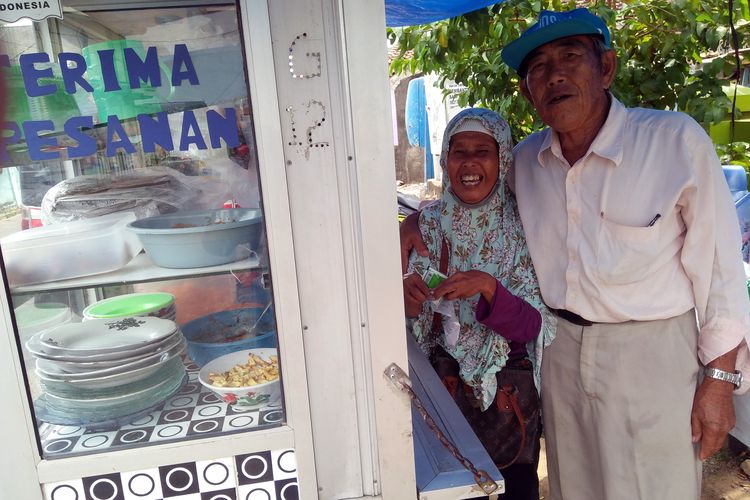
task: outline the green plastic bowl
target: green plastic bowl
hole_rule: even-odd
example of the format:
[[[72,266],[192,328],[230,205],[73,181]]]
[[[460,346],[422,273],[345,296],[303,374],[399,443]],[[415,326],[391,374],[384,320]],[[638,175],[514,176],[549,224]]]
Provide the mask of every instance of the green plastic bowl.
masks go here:
[[[131,316],[143,316],[147,315],[158,316],[162,316],[169,311],[167,310],[174,306],[175,297],[171,294],[163,292],[154,292],[152,293],[137,293],[127,294],[109,298],[95,303],[87,307],[83,311],[83,316],[87,319],[106,319]]]

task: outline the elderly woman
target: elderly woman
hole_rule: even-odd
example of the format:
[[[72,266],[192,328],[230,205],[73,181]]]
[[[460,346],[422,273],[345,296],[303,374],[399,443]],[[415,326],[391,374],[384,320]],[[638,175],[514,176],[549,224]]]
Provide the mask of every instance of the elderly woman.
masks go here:
[[[542,303],[536,278],[527,249],[514,196],[504,180],[512,161],[512,142],[508,125],[496,112],[479,108],[463,110],[450,121],[444,133],[441,158],[445,193],[440,200],[421,211],[419,221],[422,237],[430,252],[426,258],[412,253],[404,283],[405,306],[410,329],[492,458],[502,469],[507,492],[499,498],[533,500],[539,499],[537,469],[540,445],[538,429],[529,429],[527,434],[535,436],[530,458],[499,464],[501,444],[496,437],[498,426],[503,425],[498,415],[498,377],[505,367],[529,367],[537,387],[542,350],[554,337],[555,320]],[[422,276],[430,268],[449,276],[435,288],[429,289]],[[533,397],[539,400],[532,384]]]

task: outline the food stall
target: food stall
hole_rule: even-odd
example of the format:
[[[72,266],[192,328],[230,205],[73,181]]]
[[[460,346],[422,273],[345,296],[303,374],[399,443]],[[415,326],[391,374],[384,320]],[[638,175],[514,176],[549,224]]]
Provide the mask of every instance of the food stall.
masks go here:
[[[8,447],[0,460],[2,497],[34,500],[384,498],[467,498],[484,494],[471,477],[481,468],[500,493],[503,480],[416,352],[409,352],[404,328],[393,168],[392,141],[382,2],[363,0],[139,0],[51,0],[0,4],[0,59],[9,97],[0,157],[23,201],[21,219],[9,219],[0,229],[3,286],[0,292],[0,389]],[[447,455],[433,431],[427,431],[404,386],[410,386],[458,449]],[[458,461],[465,457],[473,464],[471,474]]]

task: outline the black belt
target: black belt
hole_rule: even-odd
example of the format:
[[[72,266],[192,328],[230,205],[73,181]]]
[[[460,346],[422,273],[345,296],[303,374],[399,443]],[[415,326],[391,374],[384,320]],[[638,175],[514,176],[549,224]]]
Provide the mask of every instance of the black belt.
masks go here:
[[[591,326],[595,323],[582,317],[577,314],[567,310],[563,309],[551,309],[556,315],[570,322],[579,326]]]

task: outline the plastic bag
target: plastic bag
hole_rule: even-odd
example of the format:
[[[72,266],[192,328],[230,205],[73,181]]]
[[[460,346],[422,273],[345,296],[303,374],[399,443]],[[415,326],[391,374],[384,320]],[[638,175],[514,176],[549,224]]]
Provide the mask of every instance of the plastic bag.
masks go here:
[[[96,217],[116,212],[133,211],[138,219],[184,210],[196,210],[201,208],[198,203],[202,194],[199,183],[186,182],[188,177],[174,170],[158,167],[151,167],[121,174],[80,176],[62,181],[50,189],[44,196],[41,206],[41,217],[44,225]]]
[[[443,324],[443,329],[445,336],[446,343],[451,347],[455,345],[458,339],[460,331],[460,324],[455,312],[455,300],[447,300],[439,299],[433,302],[434,312],[442,314]]]
[[[207,208],[221,208],[227,202],[233,203],[232,206],[244,208],[260,208],[260,195],[257,171],[252,168],[246,169],[228,158],[210,159],[207,163],[206,173],[198,177],[190,178],[189,182],[199,182],[201,189],[200,202]]]

